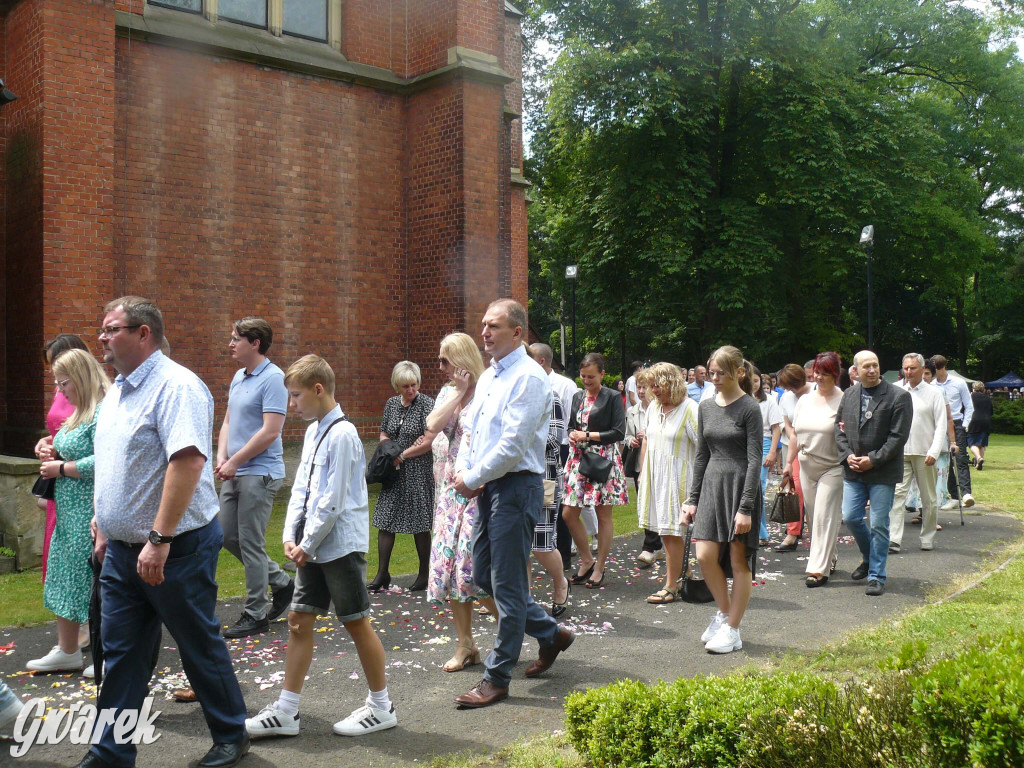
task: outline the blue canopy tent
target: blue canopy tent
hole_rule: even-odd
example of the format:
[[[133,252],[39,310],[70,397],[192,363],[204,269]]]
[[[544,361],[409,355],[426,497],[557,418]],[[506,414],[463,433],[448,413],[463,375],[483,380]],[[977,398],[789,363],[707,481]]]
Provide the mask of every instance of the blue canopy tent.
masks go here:
[[[1017,388],[1024,387],[1024,379],[1011,371],[1006,374],[1002,377],[996,380],[985,383],[986,388],[997,389],[1003,387]]]

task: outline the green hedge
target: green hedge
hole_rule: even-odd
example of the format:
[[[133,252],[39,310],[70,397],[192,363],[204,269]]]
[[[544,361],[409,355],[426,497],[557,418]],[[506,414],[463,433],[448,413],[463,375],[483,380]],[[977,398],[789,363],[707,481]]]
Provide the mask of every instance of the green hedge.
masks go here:
[[[1013,401],[1003,398],[993,398],[992,434],[1024,435],[1024,400]]]
[[[792,768],[799,765],[820,768],[1007,768],[1024,765],[1024,680],[1019,668],[1024,654],[1024,633],[983,638],[958,656],[923,666],[924,647],[911,645],[873,678],[842,685],[812,674],[760,675],[683,679],[651,686],[624,680],[606,687],[572,694],[566,701],[568,734],[578,752],[594,766],[744,768]]]

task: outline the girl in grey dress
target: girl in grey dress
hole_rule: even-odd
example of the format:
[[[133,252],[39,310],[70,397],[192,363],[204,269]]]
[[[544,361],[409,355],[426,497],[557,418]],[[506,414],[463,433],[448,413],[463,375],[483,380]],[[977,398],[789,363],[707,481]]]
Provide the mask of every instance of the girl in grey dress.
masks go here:
[[[702,399],[698,413],[698,444],[690,496],[683,508],[685,522],[695,521],[693,536],[697,541],[697,558],[706,581],[719,609],[701,638],[706,650],[715,653],[727,653],[742,647],[739,631],[740,621],[749,602],[762,508],[760,484],[760,469],[763,456],[762,419],[757,401],[751,396],[755,383],[752,366],[735,347],[727,346],[715,351],[709,360],[707,372],[717,388],[716,396]],[[733,586],[730,594],[726,579],[733,575]]]

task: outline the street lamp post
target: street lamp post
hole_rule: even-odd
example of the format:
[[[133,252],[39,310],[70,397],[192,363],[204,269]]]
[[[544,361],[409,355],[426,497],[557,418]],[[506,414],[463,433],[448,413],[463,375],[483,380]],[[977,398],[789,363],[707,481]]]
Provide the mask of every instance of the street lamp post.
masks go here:
[[[577,343],[576,320],[576,282],[578,273],[578,269],[577,265],[566,265],[565,278],[572,284],[571,305],[572,345],[571,366],[569,370],[575,371],[577,367]]]
[[[868,225],[862,228],[860,236],[860,243],[866,253],[867,261],[867,345],[869,350],[874,350],[873,331],[873,288],[872,283],[873,277],[872,272],[873,250],[874,229],[873,225]]]

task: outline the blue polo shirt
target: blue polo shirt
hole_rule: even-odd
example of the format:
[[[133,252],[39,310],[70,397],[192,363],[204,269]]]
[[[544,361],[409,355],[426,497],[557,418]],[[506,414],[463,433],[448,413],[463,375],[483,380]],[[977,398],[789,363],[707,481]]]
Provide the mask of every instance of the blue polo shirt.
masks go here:
[[[236,373],[230,385],[228,402],[229,422],[228,458],[240,450],[262,426],[265,413],[287,414],[288,396],[283,370],[266,359],[248,375],[243,367]],[[269,475],[276,480],[286,477],[281,437],[279,433],[273,443],[265,450],[238,468],[237,475]]]

